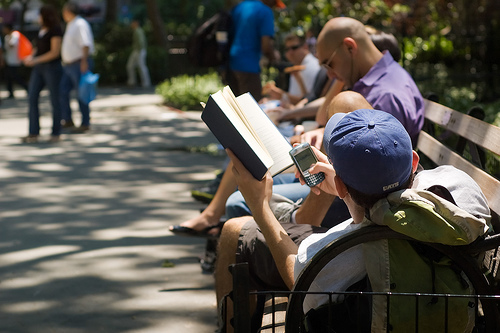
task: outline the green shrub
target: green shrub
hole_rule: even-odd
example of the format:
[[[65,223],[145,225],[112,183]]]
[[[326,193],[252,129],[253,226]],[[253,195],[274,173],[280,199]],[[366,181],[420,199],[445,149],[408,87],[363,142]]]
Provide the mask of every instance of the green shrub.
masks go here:
[[[123,83],[127,81],[126,63],[132,47],[121,48],[120,51],[111,52],[102,44],[97,44],[96,42],[94,59],[95,63],[95,72],[100,74],[100,84],[110,84]]]
[[[165,104],[184,110],[201,110],[200,102],[206,102],[210,94],[219,90],[224,86],[216,72],[212,72],[205,75],[197,75],[193,76],[183,75],[170,78],[160,84],[156,88],[156,93],[163,97]]]

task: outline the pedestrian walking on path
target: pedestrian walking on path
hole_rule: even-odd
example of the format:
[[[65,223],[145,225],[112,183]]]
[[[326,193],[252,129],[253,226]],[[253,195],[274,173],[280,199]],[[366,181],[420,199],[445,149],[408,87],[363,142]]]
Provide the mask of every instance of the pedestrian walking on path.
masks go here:
[[[149,87],[151,83],[149,71],[146,64],[147,47],[146,38],[143,29],[142,29],[138,20],[134,19],[131,23],[131,27],[133,30],[133,34],[132,51],[128,59],[126,67],[127,69],[128,79],[127,84],[130,86],[136,86],[137,82],[136,77],[136,67],[139,71],[139,74],[141,79],[141,83],[142,87]]]

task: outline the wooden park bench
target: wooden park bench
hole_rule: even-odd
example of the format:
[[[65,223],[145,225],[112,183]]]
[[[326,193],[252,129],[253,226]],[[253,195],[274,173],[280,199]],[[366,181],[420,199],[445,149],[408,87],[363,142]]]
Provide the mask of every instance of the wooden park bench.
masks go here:
[[[498,284],[500,280],[498,269],[500,258],[500,181],[486,170],[488,159],[498,159],[500,155],[500,128],[484,122],[484,112],[477,108],[470,109],[470,115],[461,113],[430,100],[425,99],[425,113],[426,123],[418,139],[417,150],[423,161],[435,165],[452,165],[466,172],[478,183],[486,197],[490,206],[495,234],[466,246],[445,246],[437,243],[429,245],[456,262],[471,281],[476,293],[484,297],[480,298],[483,327],[478,331],[487,332],[500,332]],[[364,242],[382,239],[410,239],[381,225],[364,228],[340,238],[318,253],[298,278],[292,291],[287,293],[267,293],[260,332],[264,333],[279,332],[301,332],[302,323],[304,318],[302,307],[303,296],[318,273],[331,259],[348,248]],[[249,294],[248,285],[241,284],[249,270],[244,263],[232,266],[234,284],[233,295],[235,332],[250,332],[248,308]],[[474,256],[485,251],[486,255],[481,268]]]

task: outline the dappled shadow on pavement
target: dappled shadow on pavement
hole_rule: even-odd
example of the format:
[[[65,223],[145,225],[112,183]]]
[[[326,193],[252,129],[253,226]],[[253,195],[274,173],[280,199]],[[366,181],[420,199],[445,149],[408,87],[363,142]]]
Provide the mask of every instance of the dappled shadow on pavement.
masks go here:
[[[117,111],[110,106],[93,115],[92,132],[81,135],[67,135],[60,144],[21,145],[0,137],[0,153],[3,157],[0,163],[0,331],[26,333],[63,332],[212,332],[215,328],[215,301],[212,276],[202,275],[197,261],[204,248],[204,240],[172,236],[168,231],[169,224],[177,224],[197,214],[201,206],[190,198],[189,191],[193,185],[211,177],[213,170],[221,165],[222,158],[199,153],[189,153],[179,148],[187,146],[201,146],[215,141],[196,115],[155,110],[152,114],[141,114],[140,108]],[[162,262],[167,259],[175,265],[171,268],[162,268]]]

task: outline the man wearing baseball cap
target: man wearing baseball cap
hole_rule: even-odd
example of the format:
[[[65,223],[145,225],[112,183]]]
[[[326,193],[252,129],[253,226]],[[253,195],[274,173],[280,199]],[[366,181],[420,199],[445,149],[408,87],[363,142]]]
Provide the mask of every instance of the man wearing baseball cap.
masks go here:
[[[390,193],[408,186],[417,167],[419,159],[417,153],[412,150],[411,139],[401,123],[393,116],[385,112],[367,109],[362,109],[346,114],[334,114],[325,127],[324,143],[328,157],[315,149],[319,162],[309,170],[313,174],[324,171],[326,180],[310,190],[315,191],[320,190],[339,197],[346,203],[352,218],[329,230],[326,234],[340,230],[356,230],[365,217],[365,208],[369,208],[367,202],[376,201]],[[291,289],[294,283],[294,267],[298,248],[275,218],[268,204],[272,190],[272,177],[266,177],[260,182],[251,180],[247,171],[229,150],[229,155],[234,164],[233,171],[237,179],[238,186],[251,210],[254,218],[264,235],[285,284]],[[357,198],[362,198],[364,202],[356,202]]]
[[[434,184],[449,190],[453,204],[448,203],[446,209],[463,210],[470,220],[474,230],[467,242],[470,242],[487,231],[487,221],[490,217],[487,202],[479,187],[467,174],[450,166],[440,167],[433,170],[419,172],[415,178],[419,160],[417,153],[413,151],[410,137],[400,122],[393,116],[385,112],[369,109],[362,109],[346,114],[337,113],[331,117],[325,128],[324,143],[327,156],[315,149],[319,162],[309,170],[313,174],[324,171],[326,179],[311,190],[316,192],[320,190],[339,197],[345,202],[351,214],[351,218],[323,233],[313,233],[302,241],[299,246],[289,236],[287,232],[275,217],[269,205],[272,193],[272,178],[269,174],[261,181],[255,180],[231,151],[227,151],[234,164],[233,170],[240,190],[245,198],[262,233],[281,277],[288,288],[292,289],[297,277],[314,255],[332,241],[347,233],[374,223],[370,213],[380,216],[381,203],[390,195],[403,196],[407,189],[423,190]],[[316,279],[310,291],[344,291],[367,276],[367,266],[361,246],[357,246],[341,254],[326,266]],[[328,302],[328,296],[308,295],[304,303],[304,313]],[[430,201],[435,200],[443,204],[441,199],[432,197]],[[258,268],[260,258],[253,258]],[[412,201],[419,192],[412,193]],[[225,233],[231,230],[223,230],[222,240]],[[237,253],[245,250],[239,248]]]

